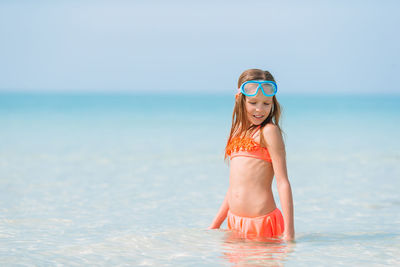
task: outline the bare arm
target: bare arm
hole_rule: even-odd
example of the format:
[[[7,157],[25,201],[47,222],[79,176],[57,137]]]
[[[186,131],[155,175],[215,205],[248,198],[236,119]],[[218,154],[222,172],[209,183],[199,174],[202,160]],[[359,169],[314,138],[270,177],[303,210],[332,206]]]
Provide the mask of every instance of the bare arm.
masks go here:
[[[286,155],[284,143],[280,132],[276,125],[267,125],[263,131],[264,136],[267,141],[267,146],[270,153],[271,158],[275,176],[282,210],[284,218],[284,239],[288,241],[294,240],[295,236],[294,223],[294,213],[292,193],[291,186],[288,178],[286,162]]]
[[[208,228],[209,229],[218,229],[220,226],[224,221],[227,215],[229,208],[228,201],[228,197],[229,187],[228,190],[226,194],[223,202],[219,210],[212,223]]]

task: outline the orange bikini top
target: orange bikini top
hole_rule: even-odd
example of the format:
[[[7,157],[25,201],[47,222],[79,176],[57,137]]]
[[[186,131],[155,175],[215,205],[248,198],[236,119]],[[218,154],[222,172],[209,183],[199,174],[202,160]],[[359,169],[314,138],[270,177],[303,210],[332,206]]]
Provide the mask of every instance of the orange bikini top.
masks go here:
[[[231,139],[226,149],[226,153],[231,159],[238,156],[251,157],[260,159],[264,160],[268,162],[272,162],[269,152],[267,148],[263,147],[258,143],[254,141],[253,137],[256,131],[249,137],[235,137]],[[259,126],[257,129],[261,128]]]

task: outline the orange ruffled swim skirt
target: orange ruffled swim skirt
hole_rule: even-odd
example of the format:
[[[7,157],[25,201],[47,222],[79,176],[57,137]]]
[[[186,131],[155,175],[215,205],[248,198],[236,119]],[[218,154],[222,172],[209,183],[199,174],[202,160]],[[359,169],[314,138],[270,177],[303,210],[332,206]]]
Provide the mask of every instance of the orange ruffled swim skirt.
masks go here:
[[[256,238],[261,237],[270,238],[279,236],[283,234],[284,228],[284,220],[281,211],[277,208],[269,213],[265,215],[256,217],[242,217],[234,214],[228,209],[227,224],[228,230],[232,230],[240,234],[240,237],[249,238]]]

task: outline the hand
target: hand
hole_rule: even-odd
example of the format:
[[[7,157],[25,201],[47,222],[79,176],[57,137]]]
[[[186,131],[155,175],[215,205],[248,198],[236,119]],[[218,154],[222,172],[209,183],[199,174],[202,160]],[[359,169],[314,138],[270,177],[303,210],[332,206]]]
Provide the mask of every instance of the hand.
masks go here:
[[[209,230],[214,229],[219,229],[219,227],[211,225],[211,227],[210,225],[207,229]]]

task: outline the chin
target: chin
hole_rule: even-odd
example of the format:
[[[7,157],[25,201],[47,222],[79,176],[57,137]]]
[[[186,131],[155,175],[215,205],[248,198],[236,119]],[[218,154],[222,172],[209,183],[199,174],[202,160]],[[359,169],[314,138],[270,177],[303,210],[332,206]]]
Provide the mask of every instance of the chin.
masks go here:
[[[263,122],[258,122],[251,120],[250,119],[250,123],[253,125],[259,125]]]

